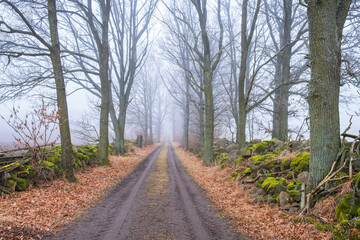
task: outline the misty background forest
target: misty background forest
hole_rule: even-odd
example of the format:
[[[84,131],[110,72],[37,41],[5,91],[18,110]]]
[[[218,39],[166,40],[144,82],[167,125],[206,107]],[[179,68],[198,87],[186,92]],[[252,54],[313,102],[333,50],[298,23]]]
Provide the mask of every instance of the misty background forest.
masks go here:
[[[130,155],[129,142],[141,147],[167,140],[180,143],[182,148],[197,155],[205,166],[231,164],[238,169],[242,160],[263,154],[279,154],[286,149],[295,149],[296,142],[303,147],[297,153],[308,152],[307,166],[291,177],[307,170],[307,198],[298,210],[305,212],[312,208],[311,199],[330,178],[339,179],[335,175],[346,168],[348,181],[360,170],[357,166],[359,151],[360,110],[359,105],[360,47],[360,3],[356,0],[189,0],[183,1],[161,0],[74,0],[65,1],[0,0],[0,130],[2,151],[16,147],[39,149],[31,152],[38,161],[47,154],[41,147],[60,145],[58,160],[64,175],[71,182],[77,181],[74,172],[76,168],[73,163],[74,145],[96,146],[96,158],[99,164],[110,165],[109,155]],[[255,177],[268,172],[257,173],[249,166]],[[280,148],[267,149],[273,143]],[[241,174],[249,176],[244,167]],[[260,149],[266,141],[266,150]]]

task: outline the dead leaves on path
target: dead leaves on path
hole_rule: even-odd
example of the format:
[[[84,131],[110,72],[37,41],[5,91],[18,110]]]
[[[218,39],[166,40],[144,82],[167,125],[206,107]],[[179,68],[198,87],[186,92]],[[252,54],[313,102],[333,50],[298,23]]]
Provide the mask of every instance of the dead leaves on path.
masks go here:
[[[80,179],[80,183],[70,183],[61,179],[46,183],[37,188],[31,187],[24,192],[20,192],[0,198],[0,239],[10,238],[11,239],[22,239],[23,236],[27,239],[34,239],[46,232],[53,232],[58,227],[68,223],[76,217],[80,215],[83,211],[96,203],[106,194],[106,190],[111,188],[125,176],[142,160],[152,151],[154,150],[155,146],[138,149],[130,156],[124,157],[110,156],[111,167],[105,166],[90,168],[84,171],[74,174]]]
[[[284,212],[278,207],[273,208],[266,204],[254,204],[252,199],[248,197],[248,191],[243,189],[241,185],[238,181],[230,181],[228,178],[232,171],[231,169],[220,169],[220,167],[207,167],[203,166],[202,161],[190,153],[186,152],[180,148],[177,148],[177,153],[188,172],[195,180],[197,183],[205,189],[207,195],[221,212],[232,220],[235,228],[240,231],[257,239],[331,239],[331,233],[318,231],[314,225],[303,222],[296,224],[291,220],[293,216],[288,212]]]

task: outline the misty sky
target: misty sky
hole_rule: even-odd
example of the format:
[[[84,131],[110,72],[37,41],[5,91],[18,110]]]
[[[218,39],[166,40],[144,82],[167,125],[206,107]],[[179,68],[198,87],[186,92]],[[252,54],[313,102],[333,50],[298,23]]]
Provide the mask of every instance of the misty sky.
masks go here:
[[[166,39],[164,36],[167,35],[163,32],[164,26],[158,21],[166,11],[164,7],[159,3],[159,9],[154,20],[151,32],[151,37],[154,38],[151,48],[150,61],[158,61],[157,65],[161,65],[161,69],[172,72],[176,75],[178,72],[175,71],[173,65],[164,61],[163,51],[160,47]],[[68,97],[68,102],[69,114],[72,131],[76,128],[75,122],[81,120],[82,116],[90,111],[93,111],[90,101],[94,97],[83,91],[77,91],[69,96]],[[347,127],[348,127],[350,115],[354,115],[360,112],[359,95],[356,91],[355,87],[345,85],[342,92],[348,96],[348,93],[352,93],[352,103],[345,104],[341,102],[340,109],[340,122],[341,132]],[[21,106],[20,113],[24,115],[29,112],[33,111],[34,100],[29,97],[23,97],[21,100],[9,101],[0,105],[0,114],[7,119],[9,115],[10,109],[14,106]],[[165,121],[165,132],[170,132],[172,127],[171,111],[179,112],[176,117],[177,130],[182,128],[182,122],[180,110],[176,106],[172,105],[169,113]],[[13,132],[3,119],[0,119],[0,142],[13,142]],[[354,116],[352,127],[349,132],[356,135],[359,134],[360,126],[360,116]],[[128,137],[134,137],[134,135],[138,129],[134,128],[130,125],[127,125]],[[269,139],[270,135],[262,132],[256,134],[254,138]],[[302,120],[290,119],[289,124],[290,127],[301,124]],[[73,143],[77,144],[81,143],[81,139],[77,138],[76,134],[72,133]],[[68,94],[74,90],[74,86],[70,85],[66,87]],[[164,102],[174,102],[168,95],[167,98],[161,100]],[[230,138],[229,134],[225,131],[221,137],[225,137]],[[271,126],[271,119],[268,115],[269,123]],[[97,120],[94,118],[94,124],[97,124]],[[159,71],[159,69],[153,69],[153,71]],[[303,108],[307,108],[307,106],[300,106]],[[169,80],[168,85],[172,84]],[[304,116],[308,115],[305,111]],[[133,90],[136,91],[136,85]],[[163,74],[166,75],[165,71]]]

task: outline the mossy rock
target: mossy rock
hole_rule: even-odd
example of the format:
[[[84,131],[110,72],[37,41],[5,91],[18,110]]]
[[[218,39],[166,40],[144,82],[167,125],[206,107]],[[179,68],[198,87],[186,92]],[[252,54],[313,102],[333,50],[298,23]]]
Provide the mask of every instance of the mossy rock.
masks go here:
[[[300,195],[300,191],[296,190],[290,190],[289,193],[290,196],[293,197],[297,195]]]
[[[257,143],[252,146],[247,148],[248,149],[252,151],[254,151],[258,154],[265,153],[268,149],[268,142],[266,141],[262,141],[264,142]]]
[[[279,154],[285,150],[289,148],[290,144],[289,142],[281,142],[281,145],[277,146],[275,150],[273,151],[278,154]]]
[[[227,153],[225,152],[223,153],[219,153],[221,154],[217,155],[215,159],[217,163],[221,164],[228,160],[229,158]]]
[[[298,173],[305,171],[308,171],[309,169],[310,153],[306,152],[305,152],[296,156],[292,161],[290,165],[291,169],[292,168]]]
[[[244,174],[244,171],[245,167],[243,166],[239,166],[241,167],[236,168],[234,171],[229,177],[230,180],[234,180],[238,178],[243,172]]]
[[[279,183],[285,186],[287,186],[287,183],[285,178],[281,178],[279,181]]]
[[[284,168],[285,169],[289,169],[293,159],[295,158],[287,158],[283,160],[282,159],[282,164]]]
[[[287,173],[286,178],[287,179],[293,179],[293,171],[292,173],[291,171]]]
[[[335,216],[335,220],[339,221],[340,222],[345,220],[349,220],[357,216],[358,216],[358,210],[360,207],[360,199],[355,196],[351,194],[345,194],[340,200],[336,207]]]
[[[42,166],[43,166],[45,170],[51,170],[56,168],[57,166],[56,167],[55,163],[48,161],[39,161],[38,163]]]
[[[16,188],[14,188],[18,191],[25,191],[27,189],[28,185],[28,180],[21,178],[17,178],[16,183]]]
[[[344,220],[337,224],[333,230],[333,239],[340,240],[351,239],[355,240],[359,240],[360,238],[360,232],[358,228],[357,229],[356,224],[358,220],[353,219],[351,220]]]
[[[268,191],[268,192],[275,188],[280,182],[279,181],[274,178],[276,177],[269,177],[265,179],[261,186],[264,190]]]
[[[236,165],[241,164],[244,160],[244,158],[242,157],[240,157],[236,159],[235,158],[234,163]]]
[[[319,222],[315,222],[314,225],[316,226],[317,230],[322,231],[332,231],[333,229],[333,227],[329,224],[323,224]]]
[[[6,187],[14,191],[16,187],[17,182],[15,181],[17,180],[8,179],[6,183]]]
[[[244,171],[244,175],[250,175],[251,174],[251,170],[252,169],[248,168]]]
[[[292,181],[287,185],[287,189],[289,190],[293,190],[298,186],[302,184],[302,182],[301,182],[297,179],[296,178],[296,182]]]
[[[357,229],[358,230],[360,231],[360,218],[356,221],[355,226]],[[359,211],[358,210],[358,212],[359,212]]]
[[[278,155],[271,153],[264,155],[256,155],[250,158],[249,161],[251,161],[254,165],[258,165],[264,162],[266,163],[270,163],[271,162],[278,157]]]
[[[360,197],[360,172],[355,175],[353,180],[351,184],[352,189],[353,189],[358,197]]]
[[[20,171],[18,172],[18,176],[24,178],[30,179],[34,177],[35,171],[34,167],[31,165],[28,164],[24,165],[20,167]]]

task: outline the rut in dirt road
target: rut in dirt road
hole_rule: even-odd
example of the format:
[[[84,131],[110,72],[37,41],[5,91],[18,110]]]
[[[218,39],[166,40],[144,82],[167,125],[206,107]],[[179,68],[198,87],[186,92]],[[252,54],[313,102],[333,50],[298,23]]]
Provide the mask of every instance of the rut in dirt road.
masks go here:
[[[159,147],[146,159],[137,166],[133,172],[117,185],[103,202],[90,210],[88,214],[74,223],[56,236],[51,236],[45,239],[205,239],[250,239],[232,231],[226,219],[219,219],[215,211],[211,209],[210,203],[197,185],[193,183],[190,177],[185,171],[177,158],[171,145],[169,143],[167,148],[163,146]]]

